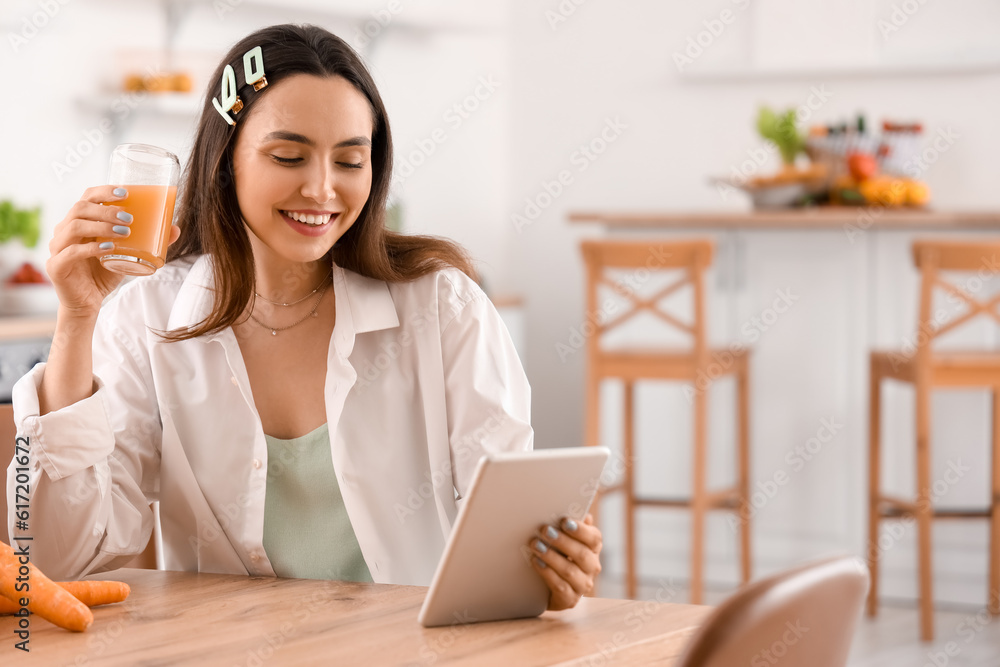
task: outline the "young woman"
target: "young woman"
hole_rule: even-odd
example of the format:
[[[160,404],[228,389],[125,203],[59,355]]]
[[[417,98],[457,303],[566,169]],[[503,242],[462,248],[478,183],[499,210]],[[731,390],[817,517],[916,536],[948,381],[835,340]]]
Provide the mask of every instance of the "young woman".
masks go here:
[[[383,227],[393,153],[384,105],[364,64],[346,43],[319,27],[283,25],[259,30],[234,46],[212,77],[181,191],[168,264],[151,276],[130,281],[103,303],[122,280],[97,261],[114,244],[93,239],[128,235],[129,215],[113,203],[127,194],[111,185],[90,188],[55,229],[47,269],[61,302],[49,362],[36,366],[13,390],[18,435],[30,440],[33,559],[49,576],[68,579],[121,566],[143,550],[154,526],[149,501],[158,499],[166,569],[428,585],[478,461],[483,452],[531,449],[530,389],[509,337],[461,248],[445,240],[394,234]],[[583,523],[565,521],[527,537],[534,567],[552,590],[550,609],[568,608],[593,589],[602,537],[589,518]],[[228,111],[219,83],[227,66],[233,67],[240,103]],[[261,65],[265,79],[246,83]]]

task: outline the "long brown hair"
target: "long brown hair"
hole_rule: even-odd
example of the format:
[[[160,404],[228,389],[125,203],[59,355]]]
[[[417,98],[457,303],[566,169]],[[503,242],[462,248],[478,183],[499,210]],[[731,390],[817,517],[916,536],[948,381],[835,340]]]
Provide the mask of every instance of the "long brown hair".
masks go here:
[[[244,108],[235,117],[237,126],[232,127],[219,115],[212,102],[227,64],[234,68],[237,82],[244,82],[243,54],[257,46],[262,47],[263,67],[269,87],[294,74],[343,77],[368,99],[373,115],[372,158],[372,182],[370,195],[357,220],[334,245],[327,258],[339,266],[365,276],[389,282],[404,282],[448,266],[460,269],[475,280],[479,279],[464,248],[444,238],[399,234],[385,228],[386,205],[392,175],[392,139],[386,112],[373,80],[357,53],[344,41],[319,26],[286,24],[268,27],[252,33],[233,46],[210,79],[191,154],[184,176],[179,200],[177,222],[183,233],[169,251],[167,261],[207,253],[213,258],[215,294],[212,312],[196,326],[161,334],[168,340],[179,341],[219,331],[238,322],[255,291],[255,273],[251,244],[242,219],[236,194],[233,165],[233,152],[241,124],[268,88],[257,91],[245,84],[237,89]]]

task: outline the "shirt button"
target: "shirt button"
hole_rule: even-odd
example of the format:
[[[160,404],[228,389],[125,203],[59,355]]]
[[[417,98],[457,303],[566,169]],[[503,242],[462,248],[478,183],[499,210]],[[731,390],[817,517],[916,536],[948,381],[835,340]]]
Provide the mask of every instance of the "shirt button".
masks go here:
[[[250,555],[251,560],[255,562],[259,560],[260,556],[255,552]]]
[[[238,381],[236,377],[232,375],[231,380],[231,381],[234,386],[238,386]]]
[[[262,465],[262,462],[258,459],[254,459],[253,461],[253,465],[255,469],[260,469]]]

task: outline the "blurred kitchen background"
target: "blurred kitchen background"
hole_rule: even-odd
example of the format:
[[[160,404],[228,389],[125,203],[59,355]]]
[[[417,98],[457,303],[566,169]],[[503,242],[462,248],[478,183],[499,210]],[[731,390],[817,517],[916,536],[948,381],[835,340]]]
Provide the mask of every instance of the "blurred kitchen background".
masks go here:
[[[743,344],[752,349],[751,444],[754,491],[784,470],[790,479],[766,499],[754,518],[755,577],[831,552],[864,553],[866,539],[868,350],[903,345],[915,335],[918,278],[909,253],[914,236],[997,237],[1000,230],[1000,3],[995,0],[709,0],[684,2],[584,0],[5,0],[0,7],[0,134],[0,272],[4,343],[0,357],[0,397],[33,362],[44,357],[55,301],[48,290],[24,263],[43,273],[50,231],[88,186],[105,183],[109,151],[120,142],[164,145],[186,160],[197,115],[213,68],[229,45],[257,27],[286,21],[322,24],[354,45],[368,62],[388,108],[395,142],[394,225],[407,232],[443,235],[463,243],[477,259],[485,287],[505,317],[531,382],[537,448],[582,445],[586,337],[597,314],[585,312],[581,239],[713,237],[717,253],[709,276],[710,338],[715,345]],[[650,382],[637,391],[638,484],[650,493],[685,494],[690,488],[691,409],[682,387]],[[939,501],[944,504],[985,506],[989,499],[990,400],[984,392],[951,392],[934,396],[935,476],[957,460],[970,469]],[[940,609],[976,614],[986,602],[989,533],[983,520],[935,524],[935,596]],[[639,517],[640,577],[645,590],[688,577],[690,524],[686,511],[651,511]],[[902,494],[913,492],[913,404],[909,387],[886,390],[885,480]],[[909,610],[901,633],[915,639],[916,565],[912,526],[882,555],[884,603]],[[720,513],[708,525],[706,586],[718,598],[738,585],[736,534]],[[732,478],[732,383],[720,382],[712,392],[710,479],[716,485]],[[746,227],[726,219],[752,210],[755,199],[763,213],[798,204],[855,206],[842,223],[810,226],[807,208],[798,223]],[[609,497],[603,508],[608,594],[622,575],[621,502]],[[621,438],[620,386],[602,387],[603,443],[615,447]],[[862,212],[900,207],[919,216],[913,225],[884,229]],[[604,220],[635,213],[650,215],[647,226],[602,224]],[[968,334],[976,343],[997,344],[989,322]],[[788,461],[812,441],[820,444],[801,468]],[[976,645],[1000,655],[995,629]],[[958,620],[938,623],[941,642],[953,637]],[[771,313],[783,294],[788,307]]]

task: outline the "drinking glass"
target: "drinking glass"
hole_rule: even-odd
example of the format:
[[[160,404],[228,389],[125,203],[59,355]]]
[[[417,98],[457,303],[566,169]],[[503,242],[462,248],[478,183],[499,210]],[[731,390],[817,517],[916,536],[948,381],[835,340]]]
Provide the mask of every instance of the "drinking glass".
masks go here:
[[[100,257],[100,261],[105,269],[128,275],[150,275],[164,265],[169,240],[180,170],[179,161],[176,155],[161,148],[145,144],[132,143],[117,146],[111,154],[108,183],[126,189],[128,193],[126,199],[105,203],[122,207],[133,216],[129,236],[97,239],[115,243],[111,253]]]

